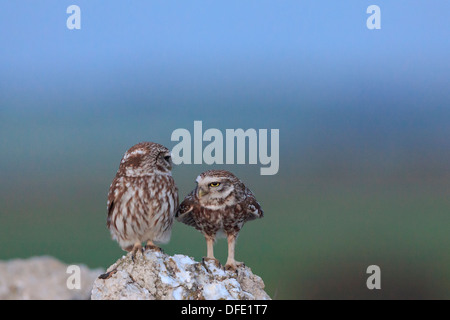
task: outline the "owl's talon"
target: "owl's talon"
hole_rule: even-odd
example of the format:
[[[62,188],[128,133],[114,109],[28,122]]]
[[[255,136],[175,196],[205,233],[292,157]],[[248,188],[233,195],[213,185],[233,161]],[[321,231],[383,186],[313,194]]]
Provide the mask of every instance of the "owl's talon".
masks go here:
[[[145,247],[145,251],[150,250],[159,252],[164,253],[163,249],[155,245],[146,245]]]
[[[205,257],[202,257],[202,262],[201,262],[203,266],[209,274],[210,273],[211,273],[205,262]]]
[[[237,270],[237,266],[235,265],[230,264],[226,264],[224,269],[227,271],[235,271]]]
[[[206,269],[205,260],[206,262],[208,261],[212,261],[217,268],[222,268],[222,266],[219,260],[215,258],[203,257],[202,259],[202,263],[205,267]]]
[[[141,244],[140,243],[136,243],[133,247],[133,249],[131,251],[131,258],[133,263],[135,263],[136,254],[139,252],[141,252],[142,256],[144,256],[143,253],[143,249]]]
[[[145,261],[146,260],[145,249],[145,247],[142,247],[140,251],[141,251],[142,257]]]
[[[225,270],[230,271],[236,271],[237,274],[238,272],[238,268],[241,267],[245,267],[245,264],[242,262],[232,261],[234,262],[228,262],[225,266]]]

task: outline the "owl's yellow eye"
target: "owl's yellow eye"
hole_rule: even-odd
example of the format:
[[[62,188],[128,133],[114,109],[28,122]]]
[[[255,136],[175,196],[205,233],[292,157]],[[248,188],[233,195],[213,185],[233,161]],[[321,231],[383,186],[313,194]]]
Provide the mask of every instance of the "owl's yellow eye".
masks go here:
[[[209,184],[211,185],[209,186],[213,187],[217,187],[221,184],[218,182],[214,182]]]

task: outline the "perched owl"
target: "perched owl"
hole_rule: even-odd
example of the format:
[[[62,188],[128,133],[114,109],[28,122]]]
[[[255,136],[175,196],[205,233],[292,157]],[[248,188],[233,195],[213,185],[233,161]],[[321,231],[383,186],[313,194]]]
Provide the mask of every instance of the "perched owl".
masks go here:
[[[117,240],[122,249],[132,252],[133,260],[137,251],[142,250],[142,242],[146,242],[146,249],[159,249],[153,242],[165,243],[169,241],[174,217],[178,204],[178,191],[171,173],[172,165],[170,150],[160,144],[149,142],[144,142],[135,145],[128,150],[123,157],[116,175],[110,187],[107,204],[108,215],[107,224],[113,239]]]
[[[197,187],[189,194],[186,197],[179,207],[176,213],[177,220],[188,225],[192,226],[201,232],[205,236],[207,244],[207,255],[206,259],[211,259],[218,262],[214,257],[213,250],[213,245],[217,235],[226,235],[228,242],[228,256],[225,268],[234,270],[243,263],[235,261],[235,243],[239,232],[245,222],[263,217],[263,212],[261,207],[252,193],[237,177],[228,171],[220,170],[212,170],[204,172],[196,178]]]

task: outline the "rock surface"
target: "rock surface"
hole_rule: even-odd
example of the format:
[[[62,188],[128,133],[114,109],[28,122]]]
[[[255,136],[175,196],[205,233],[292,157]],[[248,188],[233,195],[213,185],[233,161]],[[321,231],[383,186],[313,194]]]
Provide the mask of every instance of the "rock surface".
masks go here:
[[[200,300],[204,299],[209,300],[227,299],[254,300],[271,299],[264,290],[264,284],[261,278],[253,274],[249,267],[241,267],[234,271],[225,271],[220,267],[216,266],[213,261],[197,262],[190,257],[182,255],[169,256],[163,253],[149,250],[142,255],[138,254],[133,263],[130,254],[124,256],[109,268],[107,273],[95,280],[92,292],[91,299],[96,300],[108,300],[127,299],[140,300],[144,299],[153,300]]]
[[[25,259],[16,259],[8,261],[0,261],[0,300],[10,299],[11,300],[26,300],[30,299],[37,300],[74,300],[89,299],[94,280],[104,271],[100,269],[94,270],[89,270],[85,265],[78,265],[80,273],[79,282],[80,288],[69,289],[67,283],[69,278],[74,272],[67,273],[69,266],[52,257],[44,256]]]

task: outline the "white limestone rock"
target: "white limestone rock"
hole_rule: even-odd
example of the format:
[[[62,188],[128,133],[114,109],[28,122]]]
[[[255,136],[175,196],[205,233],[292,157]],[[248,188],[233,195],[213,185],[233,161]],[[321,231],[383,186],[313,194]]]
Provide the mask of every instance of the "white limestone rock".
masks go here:
[[[138,299],[161,300],[216,300],[220,299],[233,300],[265,300],[270,298],[264,290],[264,281],[258,276],[254,275],[249,267],[241,267],[236,271],[225,271],[215,265],[212,261],[196,262],[190,257],[177,254],[173,256],[169,256],[163,253],[149,250],[142,255],[138,254],[133,263],[130,254],[121,258],[109,268],[107,273],[94,281],[91,299],[96,300]]]

